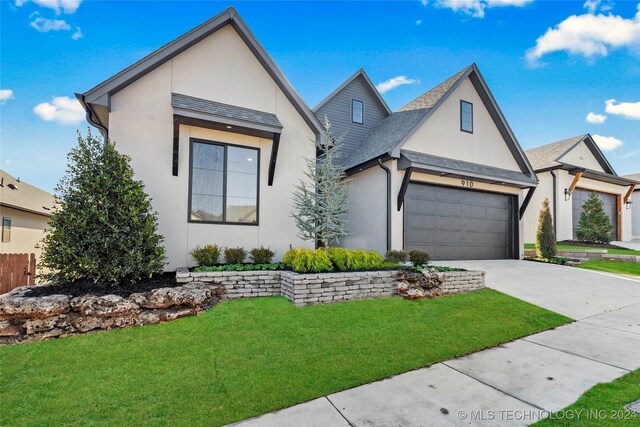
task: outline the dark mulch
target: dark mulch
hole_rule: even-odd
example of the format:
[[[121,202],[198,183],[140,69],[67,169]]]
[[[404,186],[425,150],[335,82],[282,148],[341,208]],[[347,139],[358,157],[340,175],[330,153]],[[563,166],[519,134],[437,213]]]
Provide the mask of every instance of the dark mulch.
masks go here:
[[[146,292],[159,288],[184,285],[176,282],[176,272],[166,272],[161,274],[157,274],[148,279],[144,279],[135,283],[95,283],[89,280],[84,280],[62,285],[33,286],[25,296],[32,297],[47,296],[57,294],[69,295],[75,297],[90,294],[99,296],[108,295],[116,295],[127,298],[133,293]]]
[[[582,242],[574,240],[565,240],[558,242],[558,244],[578,246],[585,247],[602,248],[617,249],[628,249],[628,248],[616,245],[603,243],[592,243]]]

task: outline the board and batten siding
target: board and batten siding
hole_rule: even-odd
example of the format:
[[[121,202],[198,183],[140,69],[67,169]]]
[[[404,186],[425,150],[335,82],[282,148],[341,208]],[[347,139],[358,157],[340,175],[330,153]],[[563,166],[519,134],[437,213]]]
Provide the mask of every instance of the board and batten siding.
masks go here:
[[[363,76],[361,74],[348,84],[323,105],[313,112],[323,124],[326,115],[331,123],[331,132],[334,137],[339,137],[344,135],[344,150],[349,151],[362,142],[367,135],[384,119],[388,116],[386,109],[382,106]],[[363,101],[364,105],[363,124],[352,123],[351,106],[352,99]]]

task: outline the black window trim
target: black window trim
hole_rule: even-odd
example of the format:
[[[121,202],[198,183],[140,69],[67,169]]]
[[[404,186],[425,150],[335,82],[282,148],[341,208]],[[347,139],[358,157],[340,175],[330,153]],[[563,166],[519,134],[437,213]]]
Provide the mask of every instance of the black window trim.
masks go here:
[[[256,147],[209,140],[198,138],[190,138],[189,147],[189,185],[187,222],[195,224],[212,224],[231,225],[254,226],[258,226],[260,217],[260,155],[260,147]],[[223,212],[223,218],[226,218],[227,184],[227,153],[228,147],[234,147],[255,150],[257,154],[257,158],[256,201],[256,222],[245,222],[217,221],[203,221],[191,219],[192,199],[193,152],[193,147],[194,143],[200,143],[220,146],[224,148],[223,181],[223,200],[222,204]]]
[[[365,115],[365,105],[364,101],[361,100],[356,98],[351,98],[351,123],[360,125],[364,125]],[[356,102],[360,102],[362,105],[362,122],[358,122],[354,121],[354,117],[353,113],[354,113],[353,107],[354,105],[354,101]]]
[[[473,103],[460,99],[460,130],[463,132],[473,134],[474,124]],[[462,113],[463,115],[463,110],[462,108],[463,104],[469,104],[471,108],[471,131],[463,129],[463,121],[462,123],[463,118]]]

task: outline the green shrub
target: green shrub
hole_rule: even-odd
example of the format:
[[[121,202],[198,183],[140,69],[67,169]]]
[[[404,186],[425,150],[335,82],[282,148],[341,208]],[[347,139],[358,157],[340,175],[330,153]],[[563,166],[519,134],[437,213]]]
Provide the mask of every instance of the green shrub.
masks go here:
[[[430,260],[430,256],[426,251],[418,250],[413,250],[409,252],[409,259],[413,264],[415,266],[419,266],[426,265],[428,264]]]
[[[591,243],[609,243],[612,239],[612,235],[613,227],[609,218],[604,210],[603,203],[599,198],[595,192],[592,192],[582,206],[582,212],[580,218],[578,227],[576,231],[576,236],[579,241]]]
[[[203,266],[213,266],[219,262],[220,253],[220,249],[217,245],[213,244],[208,244],[203,247],[198,246],[190,252],[191,256],[197,261],[198,265]]]
[[[247,252],[243,247],[231,248],[227,247],[224,251],[225,261],[226,264],[242,264],[247,256]]]
[[[283,262],[294,271],[300,273],[315,273],[332,271],[332,264],[326,252],[321,249],[314,250],[303,248],[298,248],[286,252],[283,257]]]
[[[552,217],[549,206],[549,201],[546,197],[543,202],[542,207],[539,214],[538,227],[536,235],[536,244],[535,244],[538,257],[545,258],[551,258],[556,256],[556,241],[553,228]]]
[[[264,248],[262,245],[258,248],[254,248],[250,251],[249,256],[254,263],[259,264],[270,264],[272,260],[276,253],[269,248]]]
[[[194,268],[194,271],[199,272],[229,271],[243,271],[266,270],[283,270],[286,266],[282,263],[269,263],[267,264],[230,264],[211,266],[201,266]]]
[[[43,242],[43,250],[39,266],[44,273],[40,277],[53,284],[61,284],[80,279],[87,279],[99,283],[134,282],[163,270],[165,263],[165,251],[162,245],[163,237],[157,233],[157,213],[153,210],[149,196],[145,193],[143,181],[135,180],[129,157],[118,152],[114,143],[93,136],[90,131],[85,138],[78,134],[78,144],[69,153],[66,173],[54,190],[57,204],[52,213]]]
[[[407,261],[408,255],[405,251],[399,250],[388,250],[385,255],[385,259],[387,262],[394,263],[403,263]]]
[[[339,271],[349,271],[370,270],[383,267],[384,265],[384,260],[382,256],[375,251],[355,250],[340,248],[332,248],[328,250],[328,255],[335,269]]]

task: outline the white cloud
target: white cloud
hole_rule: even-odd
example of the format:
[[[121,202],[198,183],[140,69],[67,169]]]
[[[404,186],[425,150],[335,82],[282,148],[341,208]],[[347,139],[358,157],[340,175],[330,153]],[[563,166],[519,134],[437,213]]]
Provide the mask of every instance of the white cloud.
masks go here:
[[[76,31],[72,34],[71,38],[74,40],[78,40],[83,37],[83,34],[80,27],[76,27]]]
[[[83,0],[31,0],[32,1],[39,6],[50,9],[54,10],[59,15],[62,11],[66,14],[72,14],[76,12],[82,1]],[[21,6],[29,1],[29,0],[16,0],[16,6]]]
[[[606,56],[610,49],[626,47],[636,48],[640,47],[640,3],[635,17],[628,19],[615,15],[593,14],[573,15],[568,17],[553,28],[549,28],[543,35],[536,40],[536,45],[527,51],[526,57],[530,64],[534,64],[543,56],[550,53],[561,51],[590,58],[597,56]]]
[[[583,7],[587,9],[590,14],[594,14],[597,10],[601,2],[601,0],[586,0],[584,4],[583,3]]]
[[[596,124],[600,124],[604,123],[608,116],[590,112],[587,115],[585,120],[589,123]]]
[[[604,151],[609,151],[614,150],[619,147],[623,145],[622,141],[614,137],[597,135],[594,134],[593,137],[594,140],[600,149]]]
[[[605,101],[605,111],[610,114],[621,115],[628,119],[636,120],[640,120],[640,102],[623,102],[617,103],[616,99],[610,99]]]
[[[485,9],[495,7],[503,7],[508,6],[521,7],[533,2],[535,0],[436,0],[435,4],[437,7],[450,9],[456,12],[460,12],[477,18],[483,18],[485,14]],[[422,4],[426,4],[425,0]]]
[[[59,97],[54,97],[51,103],[46,102],[38,104],[33,110],[35,114],[45,121],[52,121],[63,124],[79,124],[85,117],[85,111],[77,100],[64,96]]]
[[[71,29],[70,25],[64,20],[55,19],[51,20],[46,18],[38,17],[30,23],[30,26],[40,32],[59,31],[67,31]]]
[[[419,79],[411,79],[404,76],[397,76],[382,82],[376,85],[377,90],[382,94],[383,94],[402,85],[407,85],[419,83]]]
[[[0,105],[4,105],[8,100],[13,99],[14,99],[14,94],[13,90],[9,89],[0,89]]]
[[[415,26],[416,24],[418,26],[422,24],[422,20],[420,19],[418,19],[415,21]]]

